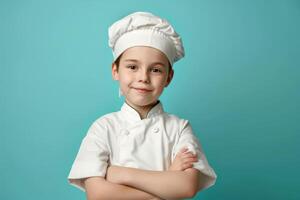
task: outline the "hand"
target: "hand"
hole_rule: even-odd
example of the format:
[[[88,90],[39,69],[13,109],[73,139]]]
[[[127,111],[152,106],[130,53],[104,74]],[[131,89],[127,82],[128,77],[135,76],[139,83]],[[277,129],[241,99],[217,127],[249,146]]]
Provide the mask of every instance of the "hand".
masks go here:
[[[186,169],[193,167],[193,162],[197,162],[198,161],[197,154],[193,154],[192,152],[188,152],[188,149],[186,148],[182,148],[177,154],[173,162],[169,168],[168,171],[184,171]]]

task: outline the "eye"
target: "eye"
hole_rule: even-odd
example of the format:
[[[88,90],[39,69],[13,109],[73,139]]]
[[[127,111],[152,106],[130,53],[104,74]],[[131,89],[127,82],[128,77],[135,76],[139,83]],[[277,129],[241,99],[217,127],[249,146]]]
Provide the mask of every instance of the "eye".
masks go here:
[[[136,70],[137,68],[137,66],[133,65],[129,65],[125,67],[129,68],[127,69]]]
[[[156,68],[152,68],[151,71],[151,72],[158,73],[162,73],[162,69],[155,67]]]

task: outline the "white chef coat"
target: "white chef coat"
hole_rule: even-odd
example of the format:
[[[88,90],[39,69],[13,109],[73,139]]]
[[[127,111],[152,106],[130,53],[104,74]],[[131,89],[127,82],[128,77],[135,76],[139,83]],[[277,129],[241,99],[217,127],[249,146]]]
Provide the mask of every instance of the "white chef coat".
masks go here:
[[[126,103],[124,103],[120,111],[105,115],[97,119],[90,127],[82,142],[78,153],[73,164],[68,177],[69,183],[85,191],[83,182],[83,178],[95,176],[105,177],[107,166],[114,165],[143,169],[147,170],[164,171],[168,169],[175,157],[177,153],[181,148],[186,147],[191,151],[198,154],[198,162],[193,163],[193,167],[201,171],[207,178],[201,180],[205,185],[204,189],[214,185],[217,177],[215,172],[209,164],[203,151],[201,145],[193,133],[191,126],[187,120],[181,119],[174,115],[164,112],[161,101],[148,112],[146,119],[141,119],[137,111]]]

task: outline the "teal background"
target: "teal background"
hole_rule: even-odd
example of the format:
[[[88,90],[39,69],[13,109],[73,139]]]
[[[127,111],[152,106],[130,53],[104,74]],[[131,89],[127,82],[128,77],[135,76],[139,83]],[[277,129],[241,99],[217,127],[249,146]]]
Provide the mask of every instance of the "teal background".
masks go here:
[[[218,175],[216,185],[200,193],[193,199],[214,200],[261,200],[265,199],[280,200],[300,200],[299,188],[300,184],[299,128],[300,44],[300,1],[294,0],[263,1],[259,0],[245,1],[232,0],[180,1],[143,1],[51,0],[0,0],[0,6],[0,145],[0,171],[1,175],[0,190],[0,199],[7,200],[11,199],[46,200],[85,199],[84,193],[68,184],[67,177],[81,141],[92,122],[102,115],[119,109],[123,102],[118,96],[118,84],[112,80],[110,71],[112,55],[107,43],[107,28],[116,20],[134,11],[149,11],[169,20],[183,39],[187,56],[174,65],[175,73],[174,80],[161,97],[166,111],[190,120],[211,165]]]

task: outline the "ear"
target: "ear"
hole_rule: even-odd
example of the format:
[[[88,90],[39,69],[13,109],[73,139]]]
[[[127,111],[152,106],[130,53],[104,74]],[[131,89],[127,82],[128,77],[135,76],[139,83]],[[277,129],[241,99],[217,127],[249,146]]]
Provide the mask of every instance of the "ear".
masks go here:
[[[165,87],[167,87],[171,82],[173,78],[174,72],[174,71],[175,70],[171,69],[168,74],[167,82],[166,83]]]
[[[114,80],[119,80],[118,68],[116,64],[114,63],[112,63],[112,76]]]

